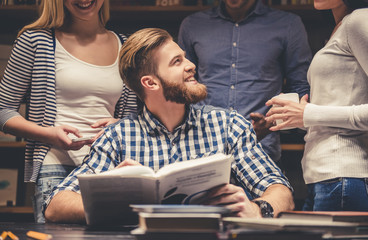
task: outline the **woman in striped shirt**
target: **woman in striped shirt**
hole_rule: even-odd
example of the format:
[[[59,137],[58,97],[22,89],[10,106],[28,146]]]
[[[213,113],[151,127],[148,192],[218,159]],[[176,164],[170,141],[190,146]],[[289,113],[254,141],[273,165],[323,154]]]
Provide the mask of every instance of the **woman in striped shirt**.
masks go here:
[[[105,24],[109,18],[109,0],[45,0],[41,2],[42,13],[38,20],[31,24],[26,26],[21,30],[15,43],[3,78],[0,84],[0,126],[2,131],[27,139],[25,158],[25,181],[36,183],[34,203],[35,217],[37,222],[45,222],[41,208],[45,199],[54,187],[76,167],[81,164],[85,155],[89,153],[89,146],[96,138],[101,128],[115,122],[120,118],[136,112],[136,95],[126,87],[120,77],[118,66],[118,55],[121,45],[126,39],[124,35],[118,35],[106,29]],[[17,111],[22,101],[26,101],[27,111],[27,117],[23,118]],[[88,137],[92,139],[81,141],[72,141],[72,138]]]

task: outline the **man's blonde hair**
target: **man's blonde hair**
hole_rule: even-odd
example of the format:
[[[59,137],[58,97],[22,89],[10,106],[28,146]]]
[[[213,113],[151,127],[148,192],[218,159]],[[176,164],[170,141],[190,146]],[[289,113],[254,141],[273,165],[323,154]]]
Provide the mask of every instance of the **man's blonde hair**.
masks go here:
[[[138,31],[131,35],[125,43],[124,43],[120,52],[120,64],[119,66],[120,74],[125,84],[136,93],[139,98],[143,101],[145,96],[140,80],[142,76],[154,74],[157,75],[157,65],[153,58],[153,51],[162,45],[169,40],[173,40],[171,36],[167,31],[157,28],[146,28]]]
[[[40,16],[36,21],[22,28],[18,33],[18,37],[24,32],[31,29],[53,29],[61,27],[64,23],[65,19],[70,13],[64,7],[63,0],[42,0],[39,8]],[[105,0],[99,12],[100,21],[104,27],[106,23],[110,18],[109,7],[109,0]]]

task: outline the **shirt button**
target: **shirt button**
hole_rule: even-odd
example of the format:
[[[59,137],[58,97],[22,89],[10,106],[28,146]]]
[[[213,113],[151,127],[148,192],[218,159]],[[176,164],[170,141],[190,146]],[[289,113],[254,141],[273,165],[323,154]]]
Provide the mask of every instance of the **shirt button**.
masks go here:
[[[236,64],[234,62],[232,65],[232,68],[235,68]]]
[[[254,160],[257,158],[255,156],[251,156],[251,159]]]
[[[173,146],[175,146],[175,143],[173,142],[170,144]]]
[[[235,42],[233,42],[233,46],[236,47],[237,45],[237,43]]]
[[[231,85],[231,89],[235,89],[234,85]]]
[[[235,25],[237,28],[239,26],[237,22]]]

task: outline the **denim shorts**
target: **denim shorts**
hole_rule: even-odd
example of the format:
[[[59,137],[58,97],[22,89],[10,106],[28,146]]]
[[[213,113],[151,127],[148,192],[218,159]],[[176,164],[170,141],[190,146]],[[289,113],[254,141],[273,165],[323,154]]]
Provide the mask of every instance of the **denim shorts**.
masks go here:
[[[33,205],[35,221],[38,223],[45,223],[45,219],[42,212],[42,207],[45,201],[55,186],[56,186],[66,177],[67,177],[70,172],[74,170],[75,166],[68,166],[58,165],[43,165],[39,173],[35,188],[35,193],[33,199]]]
[[[336,178],[312,184],[307,184],[308,190],[308,196],[305,202],[303,209],[305,211],[368,211],[368,178]]]

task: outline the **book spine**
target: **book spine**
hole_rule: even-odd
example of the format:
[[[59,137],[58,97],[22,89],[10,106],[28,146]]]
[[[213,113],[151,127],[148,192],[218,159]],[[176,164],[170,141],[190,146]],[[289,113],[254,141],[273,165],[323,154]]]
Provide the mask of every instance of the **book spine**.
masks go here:
[[[155,202],[156,204],[160,204],[161,202],[160,195],[159,197],[160,187],[160,181],[158,180],[156,180],[156,197]]]

